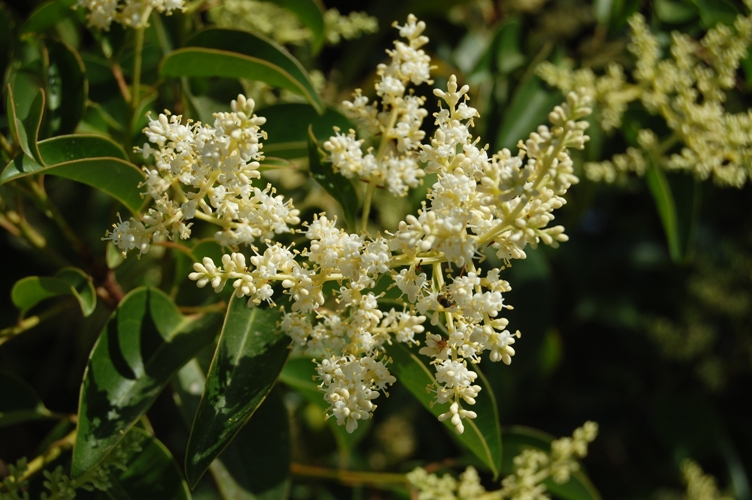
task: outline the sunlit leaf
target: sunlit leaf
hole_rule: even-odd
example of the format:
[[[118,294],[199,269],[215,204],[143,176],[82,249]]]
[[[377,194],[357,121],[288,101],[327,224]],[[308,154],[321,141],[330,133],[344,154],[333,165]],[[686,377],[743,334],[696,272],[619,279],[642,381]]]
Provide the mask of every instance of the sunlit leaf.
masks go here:
[[[0,372],[0,428],[32,420],[46,419],[51,415],[50,411],[46,408],[32,387],[21,378],[9,372]]]
[[[308,140],[309,169],[313,178],[339,203],[343,210],[346,222],[349,228],[354,229],[358,206],[358,198],[352,183],[348,179],[332,170],[331,162],[323,162],[321,153],[316,142],[317,141],[309,127]]]
[[[199,33],[188,41],[186,47],[173,51],[163,60],[160,71],[163,76],[180,77],[211,77],[244,78],[251,80],[262,81],[272,86],[289,90],[306,98],[319,112],[323,112],[324,107],[311,81],[302,65],[285,49],[269,39],[246,32],[226,29],[210,28]]]
[[[216,336],[221,316],[217,314],[183,316],[169,297],[159,290],[148,288],[138,288],[128,294],[113,313],[92,350],[84,376],[79,406],[79,426],[73,454],[72,475],[78,477],[101,461],[136,421],[146,412],[175,371],[192,358]]]
[[[547,453],[551,452],[551,443],[555,438],[541,431],[521,426],[515,426],[502,429],[502,438],[505,450],[501,470],[504,475],[514,473],[513,459],[526,449],[534,449],[543,451]],[[601,496],[587,476],[581,470],[572,474],[568,482],[559,484],[549,478],[544,481],[547,491],[563,500],[600,500]]]
[[[317,374],[312,360],[307,358],[293,358],[287,362],[280,376],[280,381],[297,391],[309,402],[326,411],[330,405],[324,399],[324,392],[320,389],[314,378]],[[354,432],[348,433],[345,426],[338,425],[335,418],[328,418],[326,421],[334,436],[340,448],[350,451],[366,436],[371,427],[371,420],[360,420]]]
[[[93,312],[96,305],[96,292],[91,278],[80,269],[69,267],[60,270],[54,277],[40,277],[34,276],[23,278],[16,283],[11,292],[11,297],[14,305],[20,309],[22,316],[26,314],[31,308],[47,298],[64,295],[70,295],[76,298],[80,305],[83,314],[86,318]]]
[[[476,382],[482,388],[472,409],[477,413],[477,419],[463,419],[464,433],[455,437],[471,450],[497,477],[500,471],[502,456],[502,442],[498,410],[493,392],[486,378],[476,367],[472,368],[478,375]],[[388,367],[390,371],[418,400],[429,411],[435,416],[448,412],[449,404],[434,404],[434,394],[427,391],[427,387],[435,385],[434,372],[420,359],[419,355],[399,342],[385,347],[392,361]],[[451,433],[456,432],[450,421],[446,420],[444,424]]]
[[[190,485],[195,486],[212,461],[224,450],[264,400],[274,384],[289,354],[289,338],[278,331],[277,324],[282,314],[277,310],[246,306],[247,299],[233,296],[229,304],[225,320],[187,446],[186,459],[186,475]]]
[[[311,32],[313,36],[312,43],[312,48],[314,53],[318,53],[322,47],[325,40],[324,27],[325,29],[323,13],[319,3],[314,0],[277,0],[276,3],[295,14],[300,20]]]
[[[45,167],[27,155],[20,154],[7,165],[0,176],[0,184],[30,175],[43,174],[58,176],[83,183],[105,192],[125,205],[131,212],[136,213],[144,203],[139,185],[145,178],[140,169],[126,160],[122,148],[107,138],[93,135],[69,135],[48,139],[38,143],[41,154],[45,161]]]

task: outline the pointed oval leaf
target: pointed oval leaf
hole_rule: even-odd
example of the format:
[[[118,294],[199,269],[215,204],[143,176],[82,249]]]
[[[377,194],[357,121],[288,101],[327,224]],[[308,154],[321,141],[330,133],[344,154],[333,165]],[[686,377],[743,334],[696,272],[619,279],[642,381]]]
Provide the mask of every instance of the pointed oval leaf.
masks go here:
[[[7,96],[8,124],[14,139],[25,154],[42,164],[44,164],[37,144],[45,106],[45,93],[31,78],[26,72],[15,72],[11,74],[10,81],[7,86]]]
[[[15,284],[11,292],[12,301],[21,311],[22,315],[43,300],[56,296],[65,295],[71,295],[75,297],[80,305],[83,314],[86,318],[93,312],[96,305],[96,292],[91,277],[78,268],[69,267],[61,269],[54,277],[27,277],[20,280]]]
[[[132,428],[128,433],[137,433],[140,438],[140,451],[131,454],[126,461],[124,470],[109,473],[109,478],[112,484],[108,491],[108,495],[119,500],[136,500],[148,498],[157,498],[161,500],[187,500],[191,498],[190,491],[173,456],[163,443],[140,428]]]
[[[497,404],[492,390],[485,376],[474,365],[473,369],[478,375],[476,381],[482,388],[472,409],[477,413],[477,419],[464,419],[464,433],[455,436],[472,451],[493,473],[496,478],[500,471],[502,456],[502,443]],[[436,416],[448,411],[448,404],[434,404],[434,395],[426,390],[428,386],[434,386],[435,380],[433,372],[413,350],[400,343],[385,346],[392,361],[388,367],[390,371],[419,401],[426,409]],[[450,422],[446,420],[444,424],[451,433],[457,434]]]
[[[136,166],[128,161],[122,148],[107,138],[93,135],[68,135],[49,139],[39,142],[39,149],[45,161],[44,166],[27,155],[21,153],[7,165],[0,176],[0,184],[26,176],[38,174],[47,174],[65,178],[86,184],[104,192],[121,202],[133,213],[137,213],[144,203],[139,185],[144,179],[143,172]]]
[[[186,47],[171,52],[162,62],[160,71],[163,76],[178,77],[215,77],[238,78],[261,81],[273,86],[289,90],[306,98],[319,112],[323,112],[324,107],[311,81],[302,65],[285,49],[265,37],[238,30],[211,28],[199,33],[189,40]]]
[[[79,426],[73,453],[72,476],[78,477],[100,462],[137,420],[146,412],[175,371],[192,358],[216,336],[221,316],[217,314],[183,316],[169,297],[158,289],[138,288],[126,295],[108,321],[94,346],[84,375],[79,406]]]
[[[0,428],[13,425],[31,420],[45,419],[50,417],[51,413],[44,405],[32,387],[22,379],[14,374],[9,372],[0,372]]]
[[[308,129],[310,125],[318,142],[326,141],[334,134],[333,127],[338,127],[344,131],[353,128],[353,124],[343,115],[333,108],[327,108],[321,116],[311,105],[303,103],[282,103],[259,109],[258,114],[267,120],[263,127],[268,136],[264,143],[264,153],[271,155],[289,159],[306,157],[308,153],[307,147],[308,139]]]
[[[298,392],[309,402],[326,411],[330,405],[324,399],[324,393],[319,387],[314,378],[317,374],[313,360],[306,358],[293,358],[287,362],[280,376],[281,381]],[[370,429],[372,420],[361,420],[354,432],[348,433],[345,427],[337,424],[336,419],[328,417],[326,421],[331,430],[340,449],[351,451],[366,436]]]
[[[273,386],[289,355],[289,338],[278,331],[277,323],[282,317],[278,310],[247,307],[246,300],[233,295],[229,303],[225,320],[191,432],[186,451],[186,475],[191,486],[195,486],[212,461],[224,450],[263,401]]]
[[[551,449],[551,442],[556,438],[539,430],[520,426],[513,426],[502,430],[502,439],[504,443],[505,451],[501,469],[503,474],[509,474],[514,472],[513,459],[524,450],[531,448],[550,453]],[[601,500],[600,494],[586,475],[581,470],[572,474],[568,483],[558,484],[549,478],[544,481],[547,490],[563,500]]]
[[[309,127],[308,138],[309,169],[312,176],[342,207],[348,227],[352,230],[355,228],[355,224],[358,206],[358,198],[354,188],[350,180],[332,170],[331,162],[323,162],[321,153],[319,149],[311,127]]]

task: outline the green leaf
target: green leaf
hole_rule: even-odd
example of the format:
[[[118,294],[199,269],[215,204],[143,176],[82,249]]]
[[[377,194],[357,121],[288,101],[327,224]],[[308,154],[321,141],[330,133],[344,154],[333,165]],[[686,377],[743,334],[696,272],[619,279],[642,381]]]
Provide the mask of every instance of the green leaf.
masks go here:
[[[654,3],[654,10],[658,18],[663,22],[671,24],[677,24],[687,22],[697,17],[698,14],[696,9],[689,5],[683,2],[668,0],[656,0]]]
[[[736,6],[732,3],[725,0],[691,0],[698,8],[700,17],[705,28],[709,29],[720,23],[729,25],[733,25],[735,19],[739,12]]]
[[[680,237],[675,201],[669,184],[663,171],[651,165],[647,170],[645,174],[648,186],[652,195],[666,235],[669,251],[671,258],[674,262],[679,262],[683,260],[685,247]]]
[[[308,129],[310,125],[318,142],[327,141],[334,133],[334,126],[346,131],[353,128],[353,124],[343,115],[332,108],[327,108],[321,116],[311,105],[303,103],[284,103],[263,108],[258,111],[258,115],[267,118],[263,128],[269,137],[264,142],[264,153],[283,158],[290,159],[306,157],[308,153]]]
[[[202,397],[192,428],[186,451],[186,477],[193,488],[214,459],[224,450],[263,401],[273,386],[289,355],[289,338],[278,331],[277,324],[282,315],[278,310],[247,307],[246,300],[233,295],[228,306],[226,318],[209,372]]]
[[[260,162],[259,170],[262,171],[272,170],[293,169],[298,169],[297,165],[291,161],[283,158],[271,157],[266,156],[264,160]]]
[[[477,418],[462,420],[465,427],[463,434],[457,435],[449,419],[443,422],[448,430],[483,462],[493,473],[496,478],[500,471],[502,456],[502,443],[497,404],[491,386],[476,365],[473,369],[478,375],[476,382],[482,388],[472,409],[477,413]],[[418,400],[421,404],[435,416],[439,415],[448,411],[449,404],[434,404],[434,396],[426,388],[435,384],[435,378],[432,370],[420,359],[419,355],[401,343],[395,343],[386,347],[388,354],[393,361],[388,367],[390,371]]]
[[[73,14],[72,5],[75,2],[65,2],[52,0],[44,3],[35,9],[30,15],[20,30],[20,34],[32,32],[42,33]]]
[[[50,118],[53,122],[53,129],[58,134],[68,134],[74,132],[78,124],[84,116],[88,94],[88,84],[83,61],[77,52],[66,44],[50,39],[46,39],[45,43],[49,52],[50,64],[48,69],[49,73],[49,82],[48,87],[50,91],[48,95],[47,106],[50,111]]]
[[[287,362],[280,376],[281,381],[298,392],[309,402],[326,411],[330,405],[324,399],[324,393],[313,378],[317,375],[314,362],[307,358],[293,358]],[[366,436],[371,426],[372,420],[362,420],[358,422],[358,426],[353,433],[348,433],[345,427],[338,425],[335,418],[328,418],[326,421],[334,436],[339,448],[350,451]]]
[[[71,467],[73,477],[78,477],[100,462],[137,420],[146,412],[175,371],[192,358],[215,337],[220,316],[216,314],[183,316],[169,297],[159,290],[148,288],[136,288],[123,299],[106,324],[93,349],[84,375],[79,406],[79,424]]]
[[[242,78],[264,82],[275,87],[286,89],[303,96],[315,107],[317,111],[323,113],[324,107],[305,70],[299,62],[282,47],[267,38],[242,31],[214,28],[210,28],[199,33],[189,40],[186,47],[173,51],[163,60],[160,71],[162,76],[179,77],[215,77]]]
[[[140,441],[141,451],[132,454],[127,460],[125,469],[113,475],[112,470],[109,474],[112,485],[108,490],[108,496],[116,500],[136,500],[150,498],[157,498],[161,500],[187,500],[191,498],[190,491],[172,455],[165,445],[142,429],[133,427],[128,433],[136,433],[140,435]]]
[[[50,417],[51,413],[43,404],[32,387],[22,379],[14,374],[9,372],[0,372],[0,428],[9,426],[32,420],[46,419]]]
[[[322,162],[322,155],[319,149],[311,127],[309,127],[308,140],[309,169],[312,176],[342,207],[345,217],[347,225],[351,230],[355,227],[358,205],[358,198],[354,188],[350,180],[332,170],[331,162]]]
[[[69,135],[56,137],[39,142],[39,150],[44,160],[44,166],[27,155],[21,153],[7,165],[0,176],[0,184],[31,175],[46,174],[65,178],[86,184],[104,192],[121,202],[133,213],[137,213],[144,203],[139,186],[144,179],[144,175],[139,168],[126,160],[122,148],[107,138],[94,135]]]
[[[534,449],[543,451],[547,453],[551,452],[551,442],[556,438],[538,430],[519,426],[503,428],[502,434],[505,450],[501,470],[504,475],[514,473],[513,459],[525,449]],[[550,479],[546,479],[544,483],[548,491],[563,500],[600,500],[601,496],[587,476],[581,470],[572,474],[568,482],[559,484]]]
[[[312,43],[313,54],[315,54],[319,52],[325,42],[324,33],[325,26],[323,13],[319,3],[314,0],[275,0],[277,4],[290,11],[311,31],[313,36]]]
[[[496,138],[495,149],[508,148],[513,148],[519,140],[525,140],[529,134],[548,121],[548,115],[555,105],[559,104],[562,99],[558,92],[547,91],[539,79],[535,76],[527,83],[517,88],[508,109],[505,113],[503,123]]]
[[[36,85],[31,76],[24,72],[13,72],[7,87],[7,101],[6,108],[8,112],[9,126],[14,139],[25,154],[42,164],[44,164],[37,144],[45,106],[45,95],[43,90]]]
[[[522,25],[519,19],[515,17],[511,17],[496,28],[492,39],[486,51],[476,64],[472,72],[474,74],[483,71],[494,73],[507,74],[521,66],[525,63],[526,58],[521,48],[521,39]]]
[[[96,305],[96,292],[91,277],[78,268],[68,267],[62,269],[56,273],[55,277],[40,277],[34,276],[21,279],[14,286],[11,292],[11,297],[14,305],[20,309],[23,316],[33,307],[45,299],[62,295],[71,295],[76,298],[85,317],[91,315]]]

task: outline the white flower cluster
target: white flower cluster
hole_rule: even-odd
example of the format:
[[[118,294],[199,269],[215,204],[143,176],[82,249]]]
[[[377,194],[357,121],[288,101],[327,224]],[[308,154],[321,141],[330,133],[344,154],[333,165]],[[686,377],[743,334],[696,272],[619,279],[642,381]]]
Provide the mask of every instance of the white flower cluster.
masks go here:
[[[539,74],[549,83],[565,91],[583,87],[598,102],[602,127],[606,130],[620,127],[622,115],[630,102],[639,99],[648,112],[662,116],[672,134],[660,140],[652,134],[653,141],[642,140],[654,132],[642,130],[638,149],[633,147],[626,155],[618,155],[611,161],[585,164],[587,178],[597,181],[626,181],[629,171],[641,175],[649,164],[669,169],[688,171],[703,180],[711,177],[718,185],[742,187],[752,175],[752,112],[728,113],[724,106],[727,91],[735,87],[737,71],[752,40],[752,15],[738,15],[732,26],[717,24],[699,42],[680,32],[672,32],[668,58],[660,58],[664,50],[659,39],[651,33],[643,17],[638,13],[629,19],[632,32],[629,50],[638,58],[632,76],[636,83],[627,83],[622,66],[615,63],[609,65],[606,75],[598,77],[589,69],[558,68],[549,63],[540,65]],[[752,1],[746,0],[747,7],[752,10]]]
[[[407,475],[410,485],[417,490],[417,499],[425,500],[549,500],[544,482],[548,477],[558,484],[563,484],[569,481],[571,474],[579,470],[580,466],[577,459],[586,457],[588,445],[597,437],[598,425],[590,421],[574,431],[573,436],[559,439],[551,442],[551,453],[533,449],[527,449],[513,459],[514,472],[503,479],[499,490],[488,491],[482,486],[477,471],[472,467],[468,467],[460,476],[459,482],[447,473],[441,477],[428,473],[425,469],[418,467]]]
[[[181,116],[162,114],[156,120],[152,119],[144,130],[150,143],[135,149],[146,157],[153,156],[155,166],[143,168],[147,178],[143,184],[154,202],[142,220],[131,219],[115,224],[113,230],[107,232],[105,239],[110,240],[124,253],[135,249],[145,254],[152,244],[166,239],[189,238],[191,224],[185,222],[195,217],[218,225],[222,228],[214,236],[222,246],[233,247],[251,244],[258,239],[268,239],[279,233],[290,232],[289,225],[299,224],[298,212],[289,201],[275,195],[275,189],[269,184],[263,189],[253,186],[250,179],[259,178],[259,161],[263,159],[261,139],[266,134],[259,129],[266,120],[253,114],[254,102],[240,94],[231,104],[231,112],[215,113],[214,126],[203,125],[199,122],[183,122]],[[181,186],[188,188],[186,193]]]
[[[184,0],[78,0],[74,7],[83,7],[88,11],[86,15],[89,24],[99,29],[108,30],[112,22],[117,22],[127,27],[140,28],[147,26],[149,17],[152,11],[169,14],[176,10],[184,10]]]
[[[425,132],[421,130],[423,119],[429,114],[423,107],[424,99],[407,91],[408,84],[418,85],[433,82],[430,78],[430,57],[421,49],[429,40],[420,34],[425,30],[425,23],[410,15],[405,26],[398,26],[400,35],[409,42],[394,41],[395,49],[386,51],[392,57],[390,65],[380,64],[377,73],[380,78],[375,85],[376,94],[381,98],[381,109],[362,94],[361,88],[354,91],[353,100],[342,103],[347,115],[357,121],[372,134],[381,134],[381,142],[376,153],[370,149],[364,153],[361,147],[364,141],[357,139],[355,131],[351,130],[346,135],[335,128],[336,134],[323,144],[324,149],[330,153],[333,169],[348,178],[359,178],[368,183],[371,191],[378,186],[383,186],[396,196],[405,196],[410,188],[416,188],[425,174],[419,163],[419,151]]]
[[[452,75],[446,91],[433,91],[448,105],[435,114],[438,127],[429,144],[419,144],[420,158],[438,177],[418,215],[409,215],[389,237],[349,233],[336,227],[334,221],[321,214],[306,226],[307,247],[300,251],[270,241],[262,253],[256,248],[248,266],[242,253],[225,254],[219,267],[210,258],[194,265],[194,272],[189,276],[200,288],[209,284],[218,292],[231,280],[237,297],[248,297],[249,305],[272,301],[274,284],[279,284],[291,301],[280,327],[303,353],[319,357],[318,372],[331,415],[352,432],[362,420],[370,418],[376,406],[372,401],[394,381],[386,366],[384,345],[393,341],[418,345],[428,317],[434,327],[427,333],[420,353],[429,357],[435,368],[435,402],[446,407],[439,420],[449,420],[459,434],[464,431],[463,420],[477,415],[465,407],[474,404],[481,388],[475,381],[479,375],[470,368],[488,350],[490,359],[510,364],[516,336],[507,330],[508,321],[499,315],[506,306],[501,295],[512,288],[500,276],[500,269],[480,270],[476,265],[489,245],[504,260],[525,258],[525,248],[541,243],[554,246],[567,239],[561,226],[549,227],[554,210],[566,203],[562,196],[576,180],[567,148],[582,148],[587,137],[584,133],[587,123],[579,120],[590,112],[585,99],[574,92],[549,115],[554,127],[539,126],[514,156],[506,149],[490,158],[469,130],[477,111],[467,105],[468,86],[460,88]],[[374,291],[379,281],[402,292],[402,311],[379,303],[384,294]],[[401,31],[412,41],[424,28],[412,15]],[[324,294],[324,284],[338,282],[331,301]],[[393,59],[393,69],[382,68],[382,82],[399,71]],[[341,172],[363,158],[342,158]],[[414,73],[425,80],[428,65]]]

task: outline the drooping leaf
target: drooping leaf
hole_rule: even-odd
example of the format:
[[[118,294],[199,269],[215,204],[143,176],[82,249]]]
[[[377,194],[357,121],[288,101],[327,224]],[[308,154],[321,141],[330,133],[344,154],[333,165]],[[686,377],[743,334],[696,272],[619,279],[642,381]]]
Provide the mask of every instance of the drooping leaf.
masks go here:
[[[497,404],[492,390],[486,378],[477,368],[473,367],[478,375],[476,382],[482,388],[471,409],[477,413],[477,419],[463,419],[464,433],[455,436],[486,465],[496,477],[500,471],[502,456],[502,443]],[[388,354],[392,360],[388,367],[390,371],[418,400],[426,409],[436,416],[448,411],[449,404],[433,404],[434,398],[432,393],[427,392],[426,388],[435,384],[435,378],[432,370],[421,360],[420,356],[400,342],[386,347]],[[457,432],[447,419],[444,423],[450,433]]]
[[[133,427],[129,432],[139,434],[141,451],[132,453],[125,463],[126,468],[121,471],[116,469],[108,474],[112,484],[107,493],[112,498],[119,500],[136,500],[150,498],[165,500],[189,500],[191,496],[188,486],[183,478],[178,465],[165,445],[142,429]]]
[[[280,376],[280,381],[299,392],[307,401],[326,411],[329,405],[324,399],[324,392],[320,390],[314,378],[316,374],[315,365],[309,358],[293,358],[287,362]],[[345,427],[338,425],[335,418],[328,418],[326,421],[334,436],[340,448],[350,451],[366,436],[371,426],[371,420],[362,420],[358,422],[358,426],[353,433],[348,433]]]
[[[507,148],[513,149],[519,140],[523,140],[540,125],[547,122],[547,118],[553,107],[561,102],[562,98],[558,92],[546,90],[538,77],[534,77],[528,82],[516,89],[496,139],[496,149]]]
[[[32,387],[22,379],[13,373],[7,372],[0,372],[0,428],[13,425],[31,420],[47,419],[52,414],[44,405]]]
[[[88,82],[86,76],[84,64],[78,53],[66,44],[50,39],[45,40],[50,59],[48,85],[50,91],[47,97],[47,108],[51,111],[50,118],[53,122],[52,127],[56,134],[66,134],[73,133],[84,115],[88,93]]]
[[[276,3],[295,14],[300,20],[312,33],[312,47],[314,54],[319,52],[322,47],[325,40],[324,35],[324,18],[322,10],[318,2],[314,0],[277,0]]]
[[[106,324],[91,353],[84,377],[79,405],[79,425],[71,468],[73,477],[78,477],[101,461],[135,422],[146,412],[175,371],[192,358],[216,336],[220,315],[212,314],[189,316],[182,315],[169,297],[159,290],[148,288],[136,288],[123,299]]]
[[[517,426],[502,429],[502,438],[505,450],[501,468],[502,474],[510,474],[514,472],[513,459],[525,449],[534,449],[543,451],[547,453],[551,451],[551,443],[555,438],[539,430]],[[547,490],[561,500],[600,500],[601,496],[587,476],[580,470],[572,474],[568,482],[559,484],[549,478],[544,481]]]
[[[334,133],[333,127],[338,127],[345,132],[354,126],[344,115],[332,108],[327,108],[323,114],[319,114],[312,106],[304,103],[284,103],[266,107],[259,110],[257,114],[267,119],[263,127],[268,136],[264,143],[264,153],[288,159],[307,157],[308,151],[308,129],[310,125],[318,142],[327,141]]]
[[[186,475],[191,486],[195,486],[212,461],[225,449],[264,400],[274,384],[282,369],[289,354],[289,338],[278,331],[277,324],[282,315],[277,309],[247,308],[246,300],[233,295],[228,306],[227,313],[215,354],[210,368],[202,397],[191,431],[186,453]]]
[[[305,97],[319,112],[323,112],[324,107],[311,81],[302,65],[285,49],[265,37],[242,31],[214,28],[210,28],[199,33],[189,40],[184,48],[173,51],[163,60],[160,71],[162,76],[179,77],[211,77],[244,78],[251,80],[262,81],[272,86],[289,90]]]
[[[45,93],[27,73],[18,71],[11,74],[10,81],[7,86],[7,105],[9,126],[14,139],[21,148],[24,153],[39,163],[44,164],[37,144],[45,106]]]
[[[647,169],[645,176],[650,191],[652,195],[666,235],[669,251],[671,258],[674,262],[680,262],[683,258],[684,250],[679,231],[675,201],[669,184],[663,171],[653,165]]]
[[[309,170],[313,178],[339,203],[343,210],[348,227],[352,230],[355,226],[358,204],[358,198],[354,188],[350,180],[332,170],[331,162],[323,162],[322,157],[311,128],[309,128],[308,139]]]
[[[11,292],[11,297],[14,305],[20,309],[23,317],[33,306],[48,298],[64,295],[73,295],[79,303],[84,316],[88,317],[93,312],[96,305],[96,292],[91,278],[82,270],[72,267],[67,267],[58,271],[54,277],[42,277],[34,276],[23,278],[16,283]]]
[[[72,5],[76,2],[55,0],[46,2],[40,5],[31,13],[26,21],[22,26],[20,32],[21,34],[31,32],[42,33],[73,14]]]
[[[44,160],[44,165],[24,154],[20,154],[5,167],[0,177],[1,184],[30,175],[43,174],[58,176],[83,183],[103,191],[122,203],[133,213],[138,212],[143,203],[139,185],[145,178],[140,169],[126,160],[122,148],[107,138],[93,135],[69,135],[56,137],[39,142],[39,150]]]

